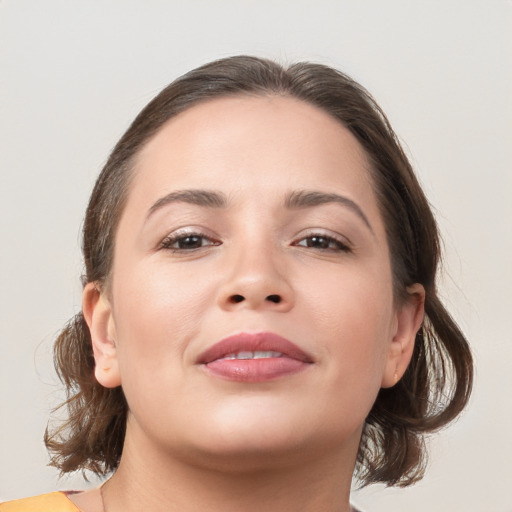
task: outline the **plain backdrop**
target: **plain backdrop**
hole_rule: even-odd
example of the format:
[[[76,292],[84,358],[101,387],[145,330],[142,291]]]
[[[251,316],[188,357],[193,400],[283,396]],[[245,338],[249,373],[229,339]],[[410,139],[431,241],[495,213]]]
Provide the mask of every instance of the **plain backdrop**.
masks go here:
[[[406,147],[436,213],[444,237],[445,263],[439,286],[446,303],[472,343],[476,360],[476,383],[470,406],[459,421],[431,439],[431,461],[426,478],[410,489],[385,489],[377,485],[354,493],[352,500],[367,512],[461,512],[512,512],[512,63],[512,2],[508,0],[269,0],[247,1],[151,0],[0,0],[0,431],[0,501],[54,490],[86,487],[81,475],[58,480],[57,470],[46,467],[48,458],[41,439],[51,410],[63,396],[52,365],[51,348],[57,331],[80,308],[80,264],[79,233],[86,202],[95,178],[112,147],[140,108],[171,80],[195,66],[220,57],[247,52],[281,61],[312,60],[339,67],[365,85],[380,102]]]

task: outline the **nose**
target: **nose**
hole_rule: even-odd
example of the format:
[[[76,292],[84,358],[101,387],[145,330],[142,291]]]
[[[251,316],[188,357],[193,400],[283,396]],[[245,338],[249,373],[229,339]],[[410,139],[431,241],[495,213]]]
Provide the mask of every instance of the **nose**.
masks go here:
[[[227,276],[219,290],[218,301],[221,308],[225,310],[238,310],[242,309],[265,310],[279,312],[285,312],[293,308],[295,299],[294,291],[289,280],[289,276],[286,270],[286,262],[282,261],[282,256],[267,248],[257,250],[242,250],[234,257],[225,262],[229,268]]]

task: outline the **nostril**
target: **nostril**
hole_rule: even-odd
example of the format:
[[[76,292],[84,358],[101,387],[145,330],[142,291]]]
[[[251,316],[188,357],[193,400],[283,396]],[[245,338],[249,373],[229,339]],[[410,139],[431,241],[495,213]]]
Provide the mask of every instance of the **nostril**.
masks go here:
[[[243,301],[244,299],[245,298],[241,295],[237,294],[230,297],[230,302],[235,303],[239,303]]]
[[[270,295],[266,297],[266,300],[271,302],[276,303],[276,304],[281,302],[281,297],[278,295]]]

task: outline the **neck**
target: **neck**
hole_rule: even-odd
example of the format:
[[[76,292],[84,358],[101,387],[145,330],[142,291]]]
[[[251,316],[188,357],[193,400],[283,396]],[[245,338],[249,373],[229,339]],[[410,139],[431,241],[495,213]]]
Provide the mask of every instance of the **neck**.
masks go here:
[[[210,512],[260,512],[264,510],[268,512],[348,512],[351,481],[357,449],[346,453],[330,453],[317,456],[305,457],[301,461],[296,457],[287,464],[285,456],[275,464],[261,463],[241,468],[236,461],[230,468],[228,464],[219,465],[191,463],[183,458],[165,454],[148,446],[142,446],[140,442],[134,443],[127,437],[120,466],[103,490],[106,512],[149,510],[153,512],[194,512],[206,510]]]

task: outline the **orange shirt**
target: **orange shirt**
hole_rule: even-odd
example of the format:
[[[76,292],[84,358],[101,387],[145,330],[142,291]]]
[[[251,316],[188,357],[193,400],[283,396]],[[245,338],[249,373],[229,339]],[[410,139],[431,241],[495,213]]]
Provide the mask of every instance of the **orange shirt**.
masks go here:
[[[0,504],[0,512],[80,512],[78,508],[69,500],[64,492],[53,492],[48,494],[6,502]]]
[[[69,500],[64,492],[53,492],[48,494],[6,502],[0,504],[0,512],[80,512],[80,510]],[[355,508],[351,508],[351,512],[358,512]]]

